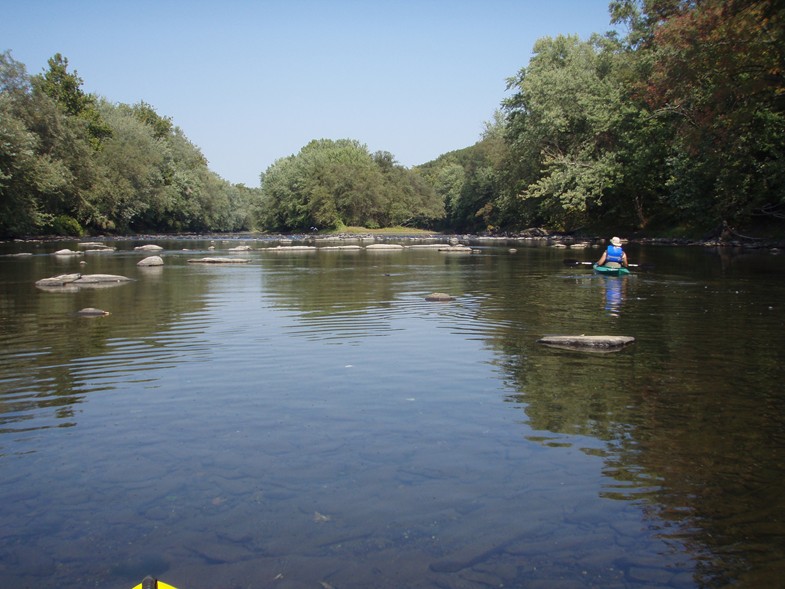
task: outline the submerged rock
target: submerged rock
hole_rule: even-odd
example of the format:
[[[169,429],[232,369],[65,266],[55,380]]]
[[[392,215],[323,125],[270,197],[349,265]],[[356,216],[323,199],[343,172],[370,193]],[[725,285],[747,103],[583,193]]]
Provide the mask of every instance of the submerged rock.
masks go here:
[[[67,249],[62,249],[54,252],[53,255],[62,256],[79,256],[83,255],[83,252],[75,251],[65,248]]]
[[[455,300],[456,298],[446,293],[440,293],[436,292],[438,293],[433,293],[426,296],[425,299],[427,301],[442,302],[446,302]]]
[[[598,351],[602,352],[617,351],[631,344],[635,341],[635,337],[627,336],[599,335],[590,336],[584,335],[554,335],[550,336],[545,336],[538,340],[539,343],[553,347],[572,349],[582,349],[588,351]]]

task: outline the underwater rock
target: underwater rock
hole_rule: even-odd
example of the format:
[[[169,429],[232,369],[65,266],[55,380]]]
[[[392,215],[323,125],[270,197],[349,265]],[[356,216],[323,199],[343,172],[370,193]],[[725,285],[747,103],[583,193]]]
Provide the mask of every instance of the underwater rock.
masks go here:
[[[425,299],[427,301],[446,302],[455,300],[456,298],[446,293],[440,293],[436,292],[438,293],[433,293],[426,296]]]

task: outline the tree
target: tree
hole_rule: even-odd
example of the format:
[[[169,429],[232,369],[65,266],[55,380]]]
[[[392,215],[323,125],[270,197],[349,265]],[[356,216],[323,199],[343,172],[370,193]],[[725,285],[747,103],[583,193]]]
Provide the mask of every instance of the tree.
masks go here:
[[[667,189],[662,198],[676,216],[698,222],[703,219],[716,226],[721,222],[747,223],[757,215],[785,219],[785,169],[782,164],[785,153],[785,12],[781,3],[774,0],[705,0],[696,3],[683,0],[649,0],[642,2],[616,2],[614,17],[618,22],[627,22],[636,33],[638,52],[644,55],[650,66],[638,87],[650,113],[674,129],[668,159]]]
[[[256,213],[261,226],[278,231],[308,230],[312,227],[327,229],[348,225],[359,225],[373,228],[411,222],[426,223],[441,212],[432,190],[417,174],[398,165],[391,153],[381,152],[371,155],[364,144],[349,139],[333,140],[322,139],[312,141],[301,149],[298,154],[277,160],[262,176],[262,202]]]
[[[508,179],[508,188],[525,200],[534,201],[536,214],[530,221],[544,221],[563,230],[578,227],[586,222],[592,209],[601,206],[604,196],[615,189],[623,178],[622,167],[616,154],[616,131],[622,111],[622,88],[614,74],[614,55],[611,41],[596,36],[586,43],[574,36],[538,39],[534,47],[534,55],[528,66],[507,82],[517,92],[503,103],[507,114],[507,136],[513,160],[513,172]]]
[[[96,98],[92,95],[84,93],[81,88],[83,81],[78,75],[75,69],[73,73],[68,73],[68,59],[57,53],[48,60],[49,69],[42,74],[33,78],[33,83],[38,91],[42,92],[54,100],[63,110],[65,114],[83,120],[87,126],[88,133],[94,148],[99,150],[102,141],[111,135],[111,130],[101,118],[96,106]]]
[[[173,131],[173,125],[171,117],[161,117],[152,106],[142,101],[137,104],[133,105],[131,109],[135,117],[141,122],[152,128],[153,132],[153,136],[157,139],[163,139],[169,136]]]
[[[26,76],[24,66],[15,62],[6,52],[1,63],[2,90],[4,133],[7,140],[4,157],[3,208],[5,231],[13,234],[26,233],[57,232],[69,228],[81,233],[81,220],[89,206],[89,190],[94,179],[95,170],[90,155],[84,123],[65,113],[53,99],[38,89],[35,80]]]

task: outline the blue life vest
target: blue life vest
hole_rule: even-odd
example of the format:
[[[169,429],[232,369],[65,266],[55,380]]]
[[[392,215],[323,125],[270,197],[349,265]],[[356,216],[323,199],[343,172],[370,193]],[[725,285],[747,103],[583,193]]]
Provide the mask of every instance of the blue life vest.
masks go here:
[[[606,262],[614,262],[621,263],[623,260],[623,252],[622,247],[619,246],[609,245],[607,249],[606,258]]]

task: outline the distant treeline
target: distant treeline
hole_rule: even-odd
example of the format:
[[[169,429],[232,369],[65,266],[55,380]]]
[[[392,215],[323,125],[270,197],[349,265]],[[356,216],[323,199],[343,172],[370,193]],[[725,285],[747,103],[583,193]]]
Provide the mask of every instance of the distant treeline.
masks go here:
[[[47,234],[269,230],[286,232],[356,225],[370,227],[405,226],[460,232],[512,231],[536,225],[566,231],[596,227],[663,233],[757,226],[785,232],[785,12],[781,0],[614,0],[610,6],[611,22],[626,29],[626,37],[613,32],[582,41],[573,35],[539,39],[529,64],[508,80],[509,96],[500,106],[478,143],[411,169],[399,166],[390,152],[372,152],[353,139],[313,140],[298,153],[278,160],[262,174],[260,188],[231,184],[210,171],[203,155],[167,117],[159,115],[150,104],[115,104],[81,91],[82,81],[63,56],[56,54],[41,74],[30,76],[8,51],[0,55],[0,237]]]

